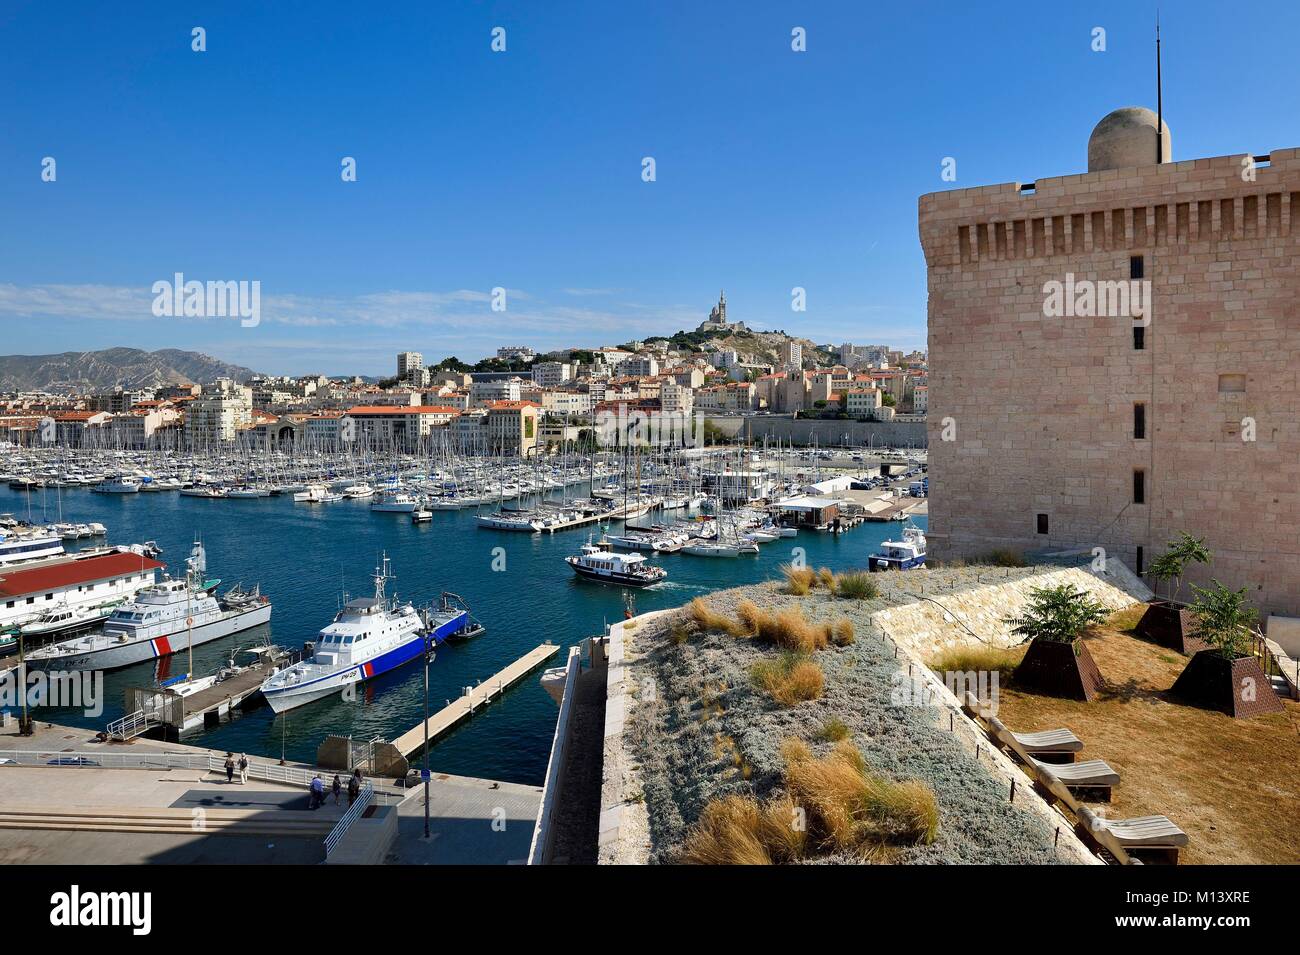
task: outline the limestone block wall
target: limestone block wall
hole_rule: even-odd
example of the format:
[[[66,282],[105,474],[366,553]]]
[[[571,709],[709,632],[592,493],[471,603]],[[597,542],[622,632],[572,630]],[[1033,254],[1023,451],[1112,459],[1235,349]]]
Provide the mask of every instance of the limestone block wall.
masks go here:
[[[1190,569],[1189,580],[1204,586],[1212,576],[1235,588],[1248,587],[1261,613],[1300,614],[1300,272],[1300,149],[1276,149],[1258,164],[1247,154],[1127,168],[924,195],[919,200],[919,228],[928,266],[930,390],[929,408],[930,550],[936,557],[970,556],[997,547],[1025,549],[1099,546],[1133,566],[1149,564],[1182,530],[1205,537],[1216,561]],[[1093,308],[1055,316],[1044,313],[1047,282],[1130,282],[1137,266],[1151,293],[1140,315]],[[1145,321],[1143,349],[1134,348],[1134,318]],[[1136,404],[1144,405],[1145,435],[1135,434]],[[1145,499],[1136,499],[1134,471],[1144,471]]]

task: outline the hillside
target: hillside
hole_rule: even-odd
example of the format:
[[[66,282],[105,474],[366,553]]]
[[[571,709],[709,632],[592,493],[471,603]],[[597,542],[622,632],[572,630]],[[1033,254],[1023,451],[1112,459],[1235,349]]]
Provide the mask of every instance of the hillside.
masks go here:
[[[818,357],[818,346],[811,340],[777,331],[740,331],[716,332],[682,331],[666,338],[674,347],[706,350],[719,349],[734,349],[739,355],[752,357],[759,364],[779,365],[781,345],[788,339],[803,345],[804,367],[814,367],[834,358],[827,352]]]
[[[152,352],[130,348],[112,348],[103,350],[42,355],[22,355],[0,356],[0,391],[101,392],[120,386],[132,388],[156,387],[167,384],[206,383],[223,376],[243,381],[255,374],[251,369],[227,363],[202,353],[172,349],[165,349]]]

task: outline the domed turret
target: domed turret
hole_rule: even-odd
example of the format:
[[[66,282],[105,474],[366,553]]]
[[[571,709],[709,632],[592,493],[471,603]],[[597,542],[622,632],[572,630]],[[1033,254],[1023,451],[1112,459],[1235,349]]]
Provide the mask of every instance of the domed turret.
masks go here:
[[[1125,107],[1111,112],[1100,121],[1093,130],[1088,143],[1088,172],[1154,164],[1157,160],[1157,116],[1151,110],[1141,107]],[[1160,162],[1169,162],[1171,155],[1171,135],[1167,124],[1161,126],[1163,134],[1160,149]]]

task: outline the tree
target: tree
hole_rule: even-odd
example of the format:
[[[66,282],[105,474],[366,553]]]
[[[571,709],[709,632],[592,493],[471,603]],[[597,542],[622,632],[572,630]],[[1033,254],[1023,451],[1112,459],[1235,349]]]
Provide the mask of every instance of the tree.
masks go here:
[[[1147,574],[1154,580],[1167,583],[1171,580],[1175,582],[1175,588],[1171,599],[1175,602],[1181,589],[1181,579],[1188,564],[1193,562],[1207,565],[1213,557],[1204,543],[1204,538],[1193,538],[1188,532],[1183,532],[1176,540],[1169,543],[1167,551],[1152,562]]]
[[[1233,592],[1215,579],[1211,588],[1202,588],[1192,585],[1196,598],[1190,609],[1195,621],[1194,635],[1226,658],[1231,660],[1248,655],[1248,634],[1258,618],[1257,611],[1246,604],[1247,587]]]
[[[1031,600],[1021,615],[1004,617],[1004,622],[1011,625],[1011,631],[1027,640],[1039,639],[1056,642],[1072,643],[1088,629],[1104,621],[1108,614],[1104,606],[1089,594],[1069,582],[1055,587],[1031,588]]]
[[[895,407],[897,402],[895,398],[891,393],[886,392],[882,394],[882,405],[886,407]]]

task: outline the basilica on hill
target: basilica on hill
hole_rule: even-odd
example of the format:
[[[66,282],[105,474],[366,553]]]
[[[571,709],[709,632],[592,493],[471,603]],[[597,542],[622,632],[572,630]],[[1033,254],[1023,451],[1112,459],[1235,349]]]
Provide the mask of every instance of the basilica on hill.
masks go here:
[[[743,322],[728,322],[726,316],[726,307],[725,291],[720,293],[719,302],[714,306],[707,319],[698,326],[697,332],[742,332],[749,330]]]

